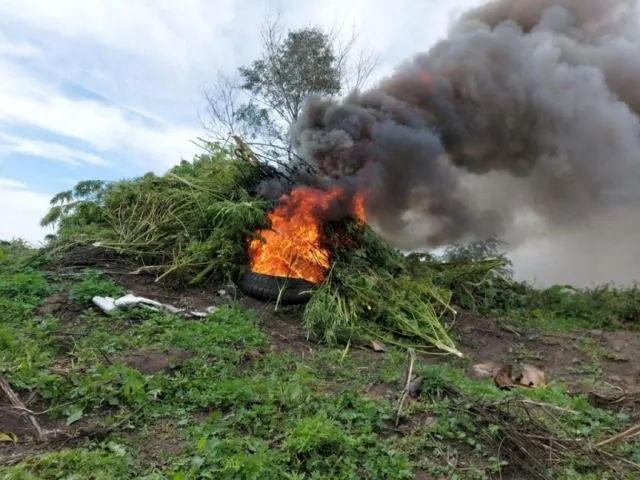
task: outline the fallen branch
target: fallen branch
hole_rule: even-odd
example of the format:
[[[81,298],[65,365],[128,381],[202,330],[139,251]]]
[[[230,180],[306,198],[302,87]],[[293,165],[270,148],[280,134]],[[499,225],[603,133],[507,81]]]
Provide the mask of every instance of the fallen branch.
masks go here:
[[[36,432],[36,437],[38,441],[43,442],[48,440],[48,432],[41,427],[33,414],[17,396],[4,376],[0,376],[0,387],[11,403],[13,407],[20,411],[22,416],[25,416]]]
[[[497,402],[492,403],[487,405],[489,407],[495,407],[509,404],[518,403],[544,408],[547,408],[559,411],[576,415],[580,413],[574,410],[550,404],[546,403],[538,402],[526,399],[508,399],[508,400]]]
[[[409,362],[407,367],[405,371],[405,379],[403,393],[401,398],[396,416],[395,423],[396,428],[399,424],[400,417],[402,413],[406,399],[409,394],[411,386],[411,382],[413,374],[413,370],[416,356],[415,357],[415,352],[411,347],[408,351]]]
[[[455,400],[448,407],[475,417],[476,427],[480,431],[489,426],[498,426],[497,435],[489,435],[485,438],[497,444],[500,459],[504,459],[511,465],[517,464],[522,466],[530,477],[541,480],[552,480],[556,468],[561,468],[568,458],[582,457],[597,467],[620,475],[629,474],[629,470],[640,471],[640,465],[627,458],[622,453],[607,451],[601,447],[620,441],[628,441],[640,437],[640,424],[596,444],[585,438],[576,437],[575,434],[555,412],[574,415],[575,412],[569,409],[527,399],[510,399],[503,401],[484,403],[462,392],[452,385],[443,388],[444,394]]]
[[[614,442],[624,440],[630,440],[639,436],[640,436],[640,424],[632,427],[610,438],[600,442],[595,445],[596,449]]]

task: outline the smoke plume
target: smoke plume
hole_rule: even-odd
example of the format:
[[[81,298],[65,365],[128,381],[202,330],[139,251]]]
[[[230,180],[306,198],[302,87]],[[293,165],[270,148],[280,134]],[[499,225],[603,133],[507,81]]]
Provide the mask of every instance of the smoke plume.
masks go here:
[[[298,154],[330,182],[347,184],[366,194],[367,218],[372,220],[379,231],[400,248],[435,247],[447,243],[500,235],[516,246],[542,225],[549,231],[570,231],[619,208],[630,209],[640,205],[640,34],[638,1],[632,0],[496,0],[466,12],[449,28],[447,37],[422,54],[415,55],[376,87],[341,99],[310,98],[292,132],[293,145]]]

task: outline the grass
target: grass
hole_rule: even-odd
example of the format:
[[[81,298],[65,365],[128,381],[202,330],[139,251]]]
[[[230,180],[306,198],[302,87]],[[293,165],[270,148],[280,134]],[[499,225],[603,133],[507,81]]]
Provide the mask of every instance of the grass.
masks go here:
[[[114,182],[82,181],[72,190],[60,193],[51,200],[51,210],[42,220],[42,225],[54,225],[58,227],[58,234],[49,238],[52,248],[60,248],[80,242],[97,243],[104,247],[129,256],[138,262],[156,267],[160,277],[173,276],[199,284],[208,279],[226,280],[237,275],[246,260],[245,241],[255,230],[264,225],[270,202],[255,197],[250,190],[271,171],[234,157],[228,150],[211,144],[209,154],[197,156],[194,162],[183,162],[160,177],[150,173],[136,179]]]
[[[48,413],[38,417],[67,429],[76,440],[33,446],[21,430],[16,446],[0,444],[0,479],[129,478],[167,480],[206,478],[227,479],[412,479],[418,471],[434,477],[470,479],[496,478],[501,471],[527,472],[525,467],[503,453],[513,439],[510,427],[526,432],[534,418],[539,430],[558,438],[558,445],[574,441],[594,444],[625,429],[629,420],[626,416],[595,408],[582,396],[568,395],[565,385],[552,383],[547,389],[512,392],[498,391],[489,380],[475,381],[466,376],[466,360],[449,360],[437,365],[417,364],[418,373],[425,379],[421,398],[404,409],[399,429],[394,426],[406,354],[403,349],[389,346],[389,351],[373,361],[369,351],[318,346],[314,354],[303,358],[291,350],[275,351],[257,314],[231,302],[202,320],[189,320],[168,314],[144,311],[120,313],[108,317],[89,307],[92,295],[118,295],[122,288],[95,269],[64,279],[42,268],[42,255],[17,245],[3,250],[0,262],[0,301],[7,315],[0,326],[0,370],[22,399],[31,399],[27,408]],[[575,447],[546,465],[559,478],[615,478],[598,456],[587,456]],[[70,320],[40,315],[39,306],[51,295],[61,296],[84,311]],[[138,352],[166,352],[170,359],[165,369],[145,374],[125,361]],[[638,461],[640,444],[623,442],[609,446],[608,454]],[[26,457],[8,466],[1,455],[19,447]],[[388,395],[372,394],[374,386],[383,387]]]
[[[452,248],[444,261],[424,254],[403,256],[368,228],[351,219],[327,224],[325,239],[333,254],[331,271],[298,316],[310,337],[321,342],[310,356],[274,351],[261,317],[231,301],[197,322],[165,313],[136,310],[105,316],[90,306],[93,295],[118,296],[125,290],[100,270],[100,257],[89,257],[75,246],[100,244],[98,251],[155,273],[160,286],[170,282],[212,286],[237,278],[247,266],[246,246],[256,230],[265,227],[266,213],[274,204],[258,194],[257,185],[274,172],[235,158],[231,152],[212,145],[210,154],[182,163],[162,176],[152,175],[111,183],[90,180],[56,196],[42,224],[57,224],[59,232],[42,252],[14,243],[0,248],[0,373],[43,420],[64,430],[75,439],[38,447],[27,442],[23,430],[0,433],[18,434],[17,461],[0,463],[0,478],[289,479],[414,478],[418,472],[434,477],[481,479],[497,478],[506,472],[542,478],[634,478],[633,467],[640,459],[640,446],[636,440],[595,446],[627,428],[630,418],[596,408],[558,383],[538,391],[501,392],[489,381],[472,381],[466,375],[469,360],[463,359],[449,329],[460,312],[501,317],[518,328],[537,329],[551,338],[554,330],[639,328],[640,298],[637,287],[620,289],[604,286],[585,291],[558,286],[542,291],[512,279],[506,259],[498,254],[494,243]],[[422,398],[406,406],[395,425],[407,347],[423,353],[446,353],[436,367],[420,361],[416,368],[425,381]],[[573,365],[585,384],[602,382],[603,368],[592,359]],[[357,349],[373,338],[389,347],[380,358]],[[63,304],[63,312],[39,308],[50,297]],[[524,350],[515,353],[522,359],[543,361]],[[162,365],[150,370],[152,357]]]
[[[637,288],[617,289],[605,286],[589,290],[575,290],[560,286],[541,291],[513,280],[507,259],[498,253],[501,243],[494,239],[463,246],[450,246],[444,261],[425,255],[403,256],[380,238],[372,229],[350,218],[325,224],[325,242],[332,253],[331,272],[323,283],[316,288],[304,314],[304,324],[309,334],[333,347],[366,337],[422,351],[461,355],[445,325],[453,320],[456,309],[514,320],[531,327],[549,329],[637,327],[640,323],[640,294]],[[182,163],[161,176],[150,174],[134,179],[117,182],[85,181],[53,198],[51,210],[41,223],[58,227],[58,234],[50,238],[48,249],[66,256],[77,243],[97,244],[155,272],[158,280],[203,285],[236,280],[248,268],[247,246],[258,230],[269,227],[267,213],[276,203],[259,194],[263,179],[291,186],[292,181],[270,167],[254,164],[217,144],[206,144],[209,152]]]

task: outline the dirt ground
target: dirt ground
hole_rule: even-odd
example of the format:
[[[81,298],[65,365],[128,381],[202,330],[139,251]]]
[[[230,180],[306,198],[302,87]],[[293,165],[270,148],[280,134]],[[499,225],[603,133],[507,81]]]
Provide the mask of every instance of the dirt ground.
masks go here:
[[[588,392],[596,402],[608,399],[636,398],[640,404],[640,332],[580,330],[570,332],[531,330],[500,319],[481,317],[463,312],[458,316],[452,327],[458,347],[472,363],[493,362],[512,364],[530,364],[544,371],[551,381],[559,381],[569,386],[575,393]],[[301,310],[274,311],[274,306],[245,296],[233,285],[211,288],[187,288],[183,286],[169,286],[157,283],[152,275],[111,274],[112,279],[131,293],[184,308],[202,309],[236,300],[245,307],[256,310],[259,319],[269,335],[275,350],[291,349],[300,354],[312,354],[317,346],[308,339],[300,320]],[[142,371],[150,371],[168,363],[171,352],[141,352],[134,364]],[[80,314],[77,306],[67,300],[54,296],[42,308],[65,318]],[[381,354],[371,351],[360,351],[358,355],[366,355],[364,362],[373,360]]]
[[[541,368],[552,377],[577,386],[584,383],[585,378],[598,377],[619,391],[634,391],[640,388],[640,332],[622,331],[579,330],[568,333],[560,331],[543,331],[524,328],[501,319],[486,318],[462,312],[453,324],[458,348],[475,362],[525,362]],[[223,304],[233,299],[239,301],[244,307],[256,310],[260,320],[269,333],[276,349],[289,348],[299,351],[313,350],[316,346],[309,341],[300,321],[300,310],[274,312],[274,305],[255,300],[245,296],[232,285],[209,289],[189,289],[177,291],[159,284],[150,276],[131,276],[115,275],[114,280],[132,293],[183,307],[202,309],[212,305]]]
[[[571,333],[525,329],[500,319],[492,319],[461,313],[452,327],[458,347],[468,358],[469,364],[488,361],[515,364],[527,363],[543,370],[550,382],[562,382],[574,393],[587,393],[591,402],[600,407],[628,413],[637,418],[640,411],[640,332],[575,331]],[[114,273],[110,276],[128,292],[177,306],[201,309],[238,300],[243,306],[256,310],[259,319],[270,337],[273,349],[280,351],[289,349],[300,355],[312,355],[318,346],[308,340],[300,320],[300,311],[274,312],[273,306],[243,296],[233,285],[211,288],[168,287],[155,282],[152,275],[137,275]],[[123,359],[125,363],[147,374],[170,369],[189,358],[189,352],[173,351],[135,351]],[[7,401],[0,395],[0,432],[14,432],[20,437],[33,435],[33,428],[20,412],[9,406]],[[54,294],[41,308],[41,313],[51,314],[63,321],[71,321],[81,313],[82,309],[62,296]],[[62,448],[70,438],[76,438],[83,427],[82,421],[67,427],[64,422],[49,420],[45,412],[37,417],[42,427],[51,431],[57,431],[61,440],[55,448]],[[3,464],[16,462],[36,451],[37,445],[16,446],[5,449]],[[392,397],[398,390],[393,385],[372,385],[368,393],[377,396]],[[371,362],[385,354],[358,348],[354,353],[356,361]],[[37,412],[39,405],[27,401],[28,408]],[[153,451],[149,454],[162,457],[162,453]],[[86,432],[84,438],[93,436],[93,432]]]

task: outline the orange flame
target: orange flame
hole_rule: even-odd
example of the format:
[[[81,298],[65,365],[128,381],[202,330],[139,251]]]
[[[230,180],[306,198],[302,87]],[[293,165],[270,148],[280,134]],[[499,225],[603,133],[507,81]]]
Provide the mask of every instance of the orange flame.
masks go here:
[[[429,74],[425,72],[421,72],[419,75],[421,80],[426,83],[430,83],[429,84],[433,82],[433,77]]]
[[[364,204],[364,195],[361,193],[359,193],[354,196],[353,203],[353,211],[354,215],[361,225],[366,223],[366,214]]]
[[[326,191],[310,187],[301,187],[293,190],[290,195],[285,195],[280,199],[280,203],[268,216],[272,227],[258,232],[264,240],[257,238],[250,241],[248,251],[250,259],[250,267],[253,272],[275,276],[303,279],[317,285],[322,282],[330,265],[330,251],[322,246],[323,234],[323,216],[329,210],[331,202],[343,198],[344,192],[341,188],[336,188]],[[354,198],[352,208],[360,222],[364,222],[364,209],[363,198],[359,195]]]

